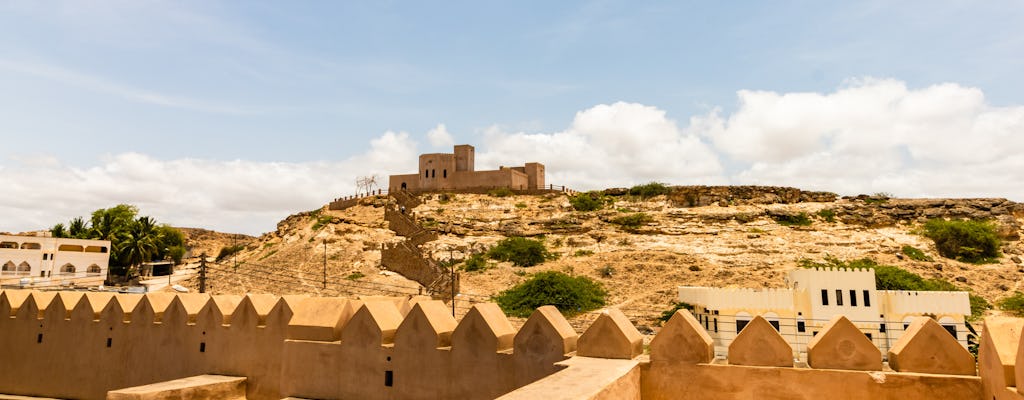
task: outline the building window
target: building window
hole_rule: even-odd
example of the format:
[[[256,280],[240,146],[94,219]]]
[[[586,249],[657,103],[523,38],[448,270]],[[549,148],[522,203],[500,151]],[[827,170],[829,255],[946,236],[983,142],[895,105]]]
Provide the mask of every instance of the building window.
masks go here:
[[[870,291],[868,290],[863,290],[864,305],[865,307],[869,307],[871,306],[870,299],[870,295],[869,297]]]
[[[941,326],[955,338],[953,339],[958,339],[956,325],[942,324]]]
[[[804,333],[806,330],[805,325],[805,321],[799,320],[801,321],[797,321],[797,331],[801,333]]]
[[[850,303],[852,307],[856,307],[857,305],[856,291],[855,290],[851,290],[849,291],[850,297]]]
[[[836,294],[836,305],[839,306],[843,306],[843,295],[842,290],[838,289],[835,290]]]
[[[769,321],[770,325],[774,327],[777,332],[780,331],[780,322],[777,320],[772,320],[774,321]]]
[[[714,318],[713,320],[713,324],[714,332],[718,333],[718,323],[717,318]]]
[[[393,371],[389,370],[385,370],[384,385],[387,387],[392,387],[393,385]]]
[[[431,178],[436,178],[436,169],[432,169],[431,172]]]
[[[879,332],[881,333],[885,333],[886,331],[886,325],[885,323],[881,323],[879,326]]]
[[[447,171],[445,168],[443,171],[443,178],[447,178]]]
[[[829,305],[828,295],[828,291],[826,289],[822,289],[821,292],[821,304],[825,306]]]
[[[423,171],[425,172],[425,178],[429,178],[429,170],[428,170]]]
[[[737,334],[741,332],[750,321],[746,320],[737,320],[736,323],[736,332]]]

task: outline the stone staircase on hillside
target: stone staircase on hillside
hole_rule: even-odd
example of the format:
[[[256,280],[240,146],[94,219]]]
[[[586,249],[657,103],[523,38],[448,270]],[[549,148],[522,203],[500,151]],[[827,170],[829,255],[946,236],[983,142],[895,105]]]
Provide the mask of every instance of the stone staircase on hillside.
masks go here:
[[[438,234],[421,226],[411,214],[411,210],[421,203],[416,197],[403,191],[388,194],[395,199],[396,204],[389,204],[385,209],[385,219],[388,223],[390,229],[398,235],[407,238],[401,242],[393,244],[383,244],[381,251],[381,262],[383,266],[389,269],[417,282],[426,287],[432,296],[446,300],[450,300],[453,293],[458,292],[458,280],[447,270],[423,252],[420,246],[438,238]]]

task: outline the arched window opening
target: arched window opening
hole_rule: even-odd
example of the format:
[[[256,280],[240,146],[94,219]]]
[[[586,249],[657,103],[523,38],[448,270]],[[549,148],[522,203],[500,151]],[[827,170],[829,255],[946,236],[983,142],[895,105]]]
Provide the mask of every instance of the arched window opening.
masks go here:
[[[771,325],[775,328],[776,331],[781,331],[779,318],[777,314],[773,312],[767,312],[761,316],[766,319],[769,323]]]
[[[17,274],[20,275],[26,275],[30,274],[31,270],[31,266],[26,262],[23,262],[17,266]]]
[[[403,190],[407,190],[407,186],[406,182],[402,182],[401,185],[401,189]]]
[[[423,171],[425,172],[425,178],[429,178],[429,170],[428,170]]]
[[[83,252],[84,250],[83,246],[79,245],[75,245],[65,244],[64,245],[60,245],[58,248],[59,251],[66,251]]]
[[[19,247],[17,243],[13,242],[0,242],[0,249],[18,249]]]
[[[106,247],[100,246],[89,246],[84,249],[85,252],[98,253],[106,253]]]
[[[736,314],[735,319],[736,329],[735,333],[738,334],[747,326],[751,320],[751,315],[746,312],[740,312]]]
[[[87,274],[92,275],[98,275],[101,273],[101,269],[98,265],[94,264],[93,264],[89,266],[87,270]]]
[[[10,261],[9,261],[2,265],[2,270],[0,270],[0,273],[5,274],[12,274],[16,271],[16,267],[14,263]]]
[[[431,176],[432,178],[436,178],[436,169],[432,169],[431,172]]]
[[[26,242],[21,245],[21,249],[36,250],[37,250],[41,249],[41,245],[38,243]]]
[[[76,269],[74,265],[73,265],[69,263],[64,265],[63,265],[60,270],[61,274],[71,274],[75,273]]]

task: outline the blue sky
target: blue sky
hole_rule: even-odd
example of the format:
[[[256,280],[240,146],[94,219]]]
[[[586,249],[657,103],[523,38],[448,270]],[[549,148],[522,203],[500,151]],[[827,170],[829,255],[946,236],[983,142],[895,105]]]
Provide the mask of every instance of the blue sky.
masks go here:
[[[960,150],[956,132],[1008,147],[1000,152],[964,158],[958,171],[978,172],[1016,167],[1020,161],[1024,72],[1024,3],[1018,2],[567,2],[425,2],[12,1],[0,3],[0,170],[20,176],[0,183],[28,192],[51,191],[39,182],[75,181],[70,196],[27,194],[33,201],[0,200],[1,232],[33,229],[118,202],[132,202],[166,222],[254,233],[271,229],[279,218],[351,191],[354,175],[398,173],[415,167],[415,153],[444,149],[452,142],[477,144],[484,165],[535,160],[549,164],[549,173],[576,187],[623,186],[655,178],[675,183],[739,183],[784,184],[842,192],[887,191],[906,196],[991,195],[1024,200],[1018,179],[1010,175],[972,185],[919,185],[924,176],[950,176],[931,155],[947,152],[926,142],[938,140]],[[610,180],[589,174],[585,163],[545,159],[544,146],[586,143],[577,153],[606,152],[630,168],[652,158],[612,152],[623,148],[622,138],[669,141],[695,156],[663,171],[698,171],[700,175],[635,168]],[[820,106],[833,110],[887,110],[910,99],[915,106],[883,119],[887,127],[862,124],[876,115],[829,114],[835,122],[823,125],[804,111]],[[205,178],[166,180],[155,176],[186,172],[228,177],[227,170],[276,179],[276,184],[254,180],[253,189]],[[889,159],[868,161],[888,168],[848,174],[866,161],[856,149],[869,143],[884,147]],[[275,198],[266,191],[292,191],[318,187],[297,199]],[[374,149],[372,142],[392,144],[397,161]],[[960,115],[960,122],[921,119],[919,115]],[[735,150],[749,143],[767,143],[765,153]],[[264,202],[211,200],[211,191],[225,199],[262,197]],[[932,127],[957,127],[945,136],[929,137]],[[155,185],[149,194],[137,194],[138,181]],[[652,134],[650,123],[668,129],[665,135]],[[330,180],[300,174],[333,175]]]

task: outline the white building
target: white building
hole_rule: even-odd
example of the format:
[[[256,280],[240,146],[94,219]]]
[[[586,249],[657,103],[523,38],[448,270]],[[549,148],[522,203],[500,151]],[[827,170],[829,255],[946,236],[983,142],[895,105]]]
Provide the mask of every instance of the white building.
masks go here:
[[[932,317],[966,347],[968,333],[964,318],[971,313],[967,292],[930,292],[876,290],[873,269],[817,268],[791,270],[786,280],[788,288],[768,289],[750,289],[695,287],[679,287],[679,301],[694,306],[693,314],[705,327],[715,341],[716,353],[722,354],[737,334],[754,316],[761,315],[777,329],[793,348],[796,355],[805,352],[806,343],[835,315],[845,315],[884,352],[900,338],[913,317],[922,316]]]
[[[102,284],[107,274],[111,245],[109,241],[29,236],[0,235],[0,284],[7,285],[47,286],[54,285],[73,284],[85,286]]]

